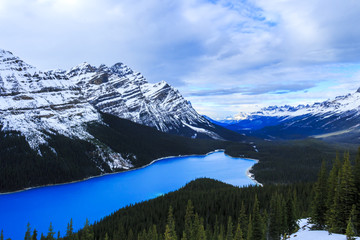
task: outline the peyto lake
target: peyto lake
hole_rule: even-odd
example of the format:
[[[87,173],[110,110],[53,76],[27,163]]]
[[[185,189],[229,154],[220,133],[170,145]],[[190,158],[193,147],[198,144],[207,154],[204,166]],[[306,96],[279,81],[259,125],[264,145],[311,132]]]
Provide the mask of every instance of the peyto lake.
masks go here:
[[[73,183],[42,187],[14,193],[0,195],[0,230],[3,229],[5,239],[10,238],[14,240],[24,239],[27,222],[31,224],[32,231],[35,227],[40,235],[42,231],[46,235],[51,221],[56,232],[60,230],[62,237],[65,233],[67,224],[72,217],[75,231],[84,225],[87,217],[91,223],[127,205],[150,199],[180,188],[190,181],[202,177],[214,178],[233,185],[240,186],[256,184],[246,175],[246,171],[257,162],[253,160],[229,157],[222,151],[217,151],[204,156],[192,156],[174,157],[163,159],[143,168],[120,173],[107,175]]]

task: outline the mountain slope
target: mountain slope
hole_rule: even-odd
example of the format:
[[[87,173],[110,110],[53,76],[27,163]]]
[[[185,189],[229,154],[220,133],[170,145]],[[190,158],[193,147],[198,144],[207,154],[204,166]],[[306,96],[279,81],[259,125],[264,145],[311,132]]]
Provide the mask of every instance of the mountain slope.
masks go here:
[[[38,70],[7,51],[0,50],[0,124],[2,131],[18,131],[22,133],[32,148],[36,148],[41,144],[46,144],[46,140],[47,136],[45,132],[52,133],[59,133],[66,136],[84,139],[89,137],[83,128],[81,124],[92,121],[98,121],[100,117],[96,110],[84,99],[80,98],[80,89],[73,84],[66,76],[52,72],[43,72]]]
[[[92,141],[71,138],[63,135],[49,135],[47,145],[40,145],[39,150],[43,155],[38,154],[36,150],[30,148],[25,139],[19,132],[0,132],[0,143],[2,147],[0,153],[0,192],[12,191],[28,187],[67,182],[103,174],[145,165],[158,158],[170,156],[197,154],[204,154],[217,149],[223,149],[234,148],[243,153],[254,152],[251,145],[244,143],[237,143],[207,139],[193,139],[161,132],[153,128],[142,125],[108,114],[102,114],[101,122],[92,122],[87,124],[86,129],[93,137]]]
[[[91,139],[90,135],[84,130],[84,123],[100,120],[99,112],[109,113],[118,117],[155,128],[161,131],[196,138],[210,138],[224,140],[223,134],[230,135],[227,131],[217,127],[194,110],[190,103],[183,98],[179,91],[163,81],[152,85],[139,73],[134,71],[122,63],[118,63],[110,67],[103,65],[95,67],[85,62],[67,71],[60,70],[43,72],[26,63],[8,51],[0,50],[0,123],[3,131],[20,131],[34,149],[47,142],[47,133],[60,133],[66,136],[82,139]],[[241,139],[240,135],[232,134],[234,139]]]
[[[123,170],[146,164],[157,158],[172,155],[204,153],[227,146],[225,139],[243,141],[243,136],[215,125],[197,113],[178,91],[165,82],[151,84],[139,73],[135,72],[120,62],[111,67],[103,65],[95,67],[85,63],[66,71],[62,70],[41,71],[23,61],[8,51],[0,50],[0,140],[2,148],[0,152],[0,191],[6,191],[52,183],[71,181],[105,173]],[[173,134],[195,138],[217,139],[223,141],[197,141],[173,135]],[[248,145],[244,144],[246,150]]]
[[[328,140],[355,143],[359,143],[360,129],[360,89],[354,93],[343,96],[339,96],[334,99],[311,105],[299,105],[295,107],[286,105],[281,107],[273,106],[265,108],[260,111],[249,114],[242,118],[236,118],[229,120],[221,121],[222,126],[235,131],[261,137],[268,139],[292,139],[303,138],[311,136]]]
[[[84,97],[99,111],[112,114],[125,119],[128,119],[134,122],[153,127],[161,131],[166,132],[181,133],[181,129],[187,124],[195,127],[200,126],[210,127],[213,125],[201,116],[192,108],[191,104],[182,97],[180,93],[164,81],[154,84],[148,83],[144,77],[139,73],[133,71],[128,67],[122,63],[118,63],[111,67],[102,65],[98,68],[85,63],[66,72],[67,77],[83,90]]]

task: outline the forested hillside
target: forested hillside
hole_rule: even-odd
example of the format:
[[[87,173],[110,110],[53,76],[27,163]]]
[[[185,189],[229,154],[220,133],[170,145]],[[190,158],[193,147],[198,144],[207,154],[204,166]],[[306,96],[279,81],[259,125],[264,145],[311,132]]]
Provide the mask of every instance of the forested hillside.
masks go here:
[[[280,235],[289,234],[297,230],[296,218],[309,216],[309,208],[312,197],[312,190],[313,184],[309,183],[286,185],[251,186],[240,188],[214,180],[205,178],[195,180],[178,190],[155,199],[121,209],[107,217],[91,225],[86,221],[84,229],[77,233],[73,232],[71,221],[69,220],[68,230],[64,239],[78,239],[82,240],[93,239],[134,239],[195,239],[243,239],[258,240],[269,236],[273,239],[279,239]],[[56,235],[51,225],[48,235],[36,239],[54,239]],[[29,228],[28,235],[33,235],[33,231]]]
[[[297,219],[310,217],[314,229],[325,229],[334,233],[346,233],[350,240],[352,236],[359,235],[360,203],[360,149],[354,161],[350,161],[349,151],[341,157],[337,154],[334,160],[323,161],[317,183],[267,184],[263,187],[257,186],[251,186],[240,188],[207,178],[198,179],[189,183],[185,187],[160,197],[121,209],[93,224],[86,221],[84,228],[78,232],[74,232],[71,220],[69,220],[68,229],[61,239],[70,240],[111,239],[115,240],[180,239],[185,240],[196,239],[220,239],[239,240],[280,239],[297,231]],[[30,224],[26,235],[32,237],[27,239],[42,239],[51,240],[56,238],[51,223],[47,236],[37,236],[36,230],[32,230]],[[327,162],[332,162],[331,168]]]
[[[330,232],[346,234],[350,237],[360,234],[360,149],[353,165],[350,161],[348,152],[344,154],[343,159],[337,155],[330,172],[324,161],[321,168],[318,179],[315,186],[315,197],[313,203],[312,215],[311,219],[314,224],[314,228],[319,229],[325,229]]]
[[[95,138],[90,141],[70,138],[63,135],[57,135],[49,134],[48,144],[39,146],[37,151],[31,148],[25,138],[17,132],[0,132],[0,192],[12,191],[35,186],[68,182],[115,171],[121,171],[125,169],[111,169],[107,163],[109,159],[99,153],[99,145],[113,153],[121,153],[121,156],[127,156],[132,159],[132,166],[137,167],[145,165],[158,158],[170,156],[197,154],[205,154],[214,150],[232,148],[247,155],[254,151],[250,144],[245,143],[213,140],[209,139],[193,139],[161,132],[155,129],[107,114],[102,114],[102,119],[105,124],[93,123],[88,124],[87,129]]]

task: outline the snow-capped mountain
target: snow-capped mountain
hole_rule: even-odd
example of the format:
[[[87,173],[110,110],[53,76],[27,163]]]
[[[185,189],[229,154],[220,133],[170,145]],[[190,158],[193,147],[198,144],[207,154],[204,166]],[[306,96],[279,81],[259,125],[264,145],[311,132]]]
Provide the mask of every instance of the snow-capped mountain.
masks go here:
[[[179,91],[174,88],[164,81],[154,84],[148,83],[144,77],[139,73],[132,70],[121,62],[109,67],[102,65],[97,68],[87,63],[84,63],[69,70],[65,74],[71,81],[82,90],[82,96],[99,111],[112,114],[125,119],[141,124],[154,127],[161,131],[182,134],[184,128],[198,127],[213,128],[213,125],[207,120],[198,114],[192,107],[190,103],[183,98]],[[209,135],[213,135],[209,131],[205,131]]]
[[[96,67],[85,62],[69,70],[60,70],[42,71],[28,64],[8,51],[0,50],[0,185],[0,191],[8,191],[46,184],[71,181],[145,165],[158,158],[182,154],[203,154],[218,148],[222,148],[228,143],[220,141],[203,141],[183,138],[175,135],[179,135],[194,138],[205,138],[244,141],[244,136],[215,125],[195,111],[176,89],[163,81],[153,84],[146,81],[145,77],[120,62],[110,67],[103,65]]]
[[[277,137],[286,138],[298,138],[310,136],[326,138],[343,135],[358,132],[360,124],[360,89],[355,92],[343,96],[339,96],[331,100],[327,100],[323,102],[306,105],[291,106],[287,105],[283,106],[271,106],[246,115],[239,113],[240,119],[235,115],[233,119],[220,121],[221,125],[232,130],[243,132],[251,132],[251,134],[269,138]]]
[[[110,67],[103,65],[96,67],[86,63],[81,64],[67,71],[62,70],[42,71],[26,63],[8,51],[0,50],[0,125],[2,131],[18,131],[24,136],[33,149],[37,149],[40,144],[46,144],[49,134],[60,134],[69,137],[92,141],[93,137],[86,131],[86,124],[90,122],[101,122],[100,113],[108,113],[137,123],[156,128],[161,131],[191,137],[205,137],[223,139],[216,131],[216,127],[209,121],[197,113],[178,91],[164,81],[154,84],[148,83],[140,73],[134,71],[121,62]]]
[[[73,84],[65,75],[54,72],[43,72],[15,57],[11,52],[0,50],[0,123],[2,131],[18,131],[22,133],[30,144],[33,149],[42,144],[46,143],[46,132],[55,133],[59,133],[67,136],[83,138],[88,138],[89,136],[83,128],[81,124],[92,121],[99,121],[100,117],[97,111],[82,97],[80,88]]]

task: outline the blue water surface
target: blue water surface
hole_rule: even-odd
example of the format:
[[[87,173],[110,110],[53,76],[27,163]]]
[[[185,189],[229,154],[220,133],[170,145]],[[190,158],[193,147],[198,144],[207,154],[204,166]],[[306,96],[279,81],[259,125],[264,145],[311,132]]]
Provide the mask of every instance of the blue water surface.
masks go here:
[[[164,159],[144,168],[120,173],[103,176],[79,182],[53,186],[42,187],[15,193],[0,195],[0,230],[4,229],[4,239],[11,238],[15,240],[24,239],[27,222],[31,224],[32,229],[37,228],[40,237],[41,231],[46,235],[51,221],[56,232],[60,230],[61,236],[65,234],[67,224],[72,217],[75,231],[83,226],[87,217],[91,223],[102,218],[127,205],[150,199],[180,188],[190,181],[202,177],[214,178],[233,185],[240,186],[255,184],[252,180],[246,176],[246,170],[257,163],[253,160],[228,157],[221,151],[202,156],[195,156],[175,157]]]

